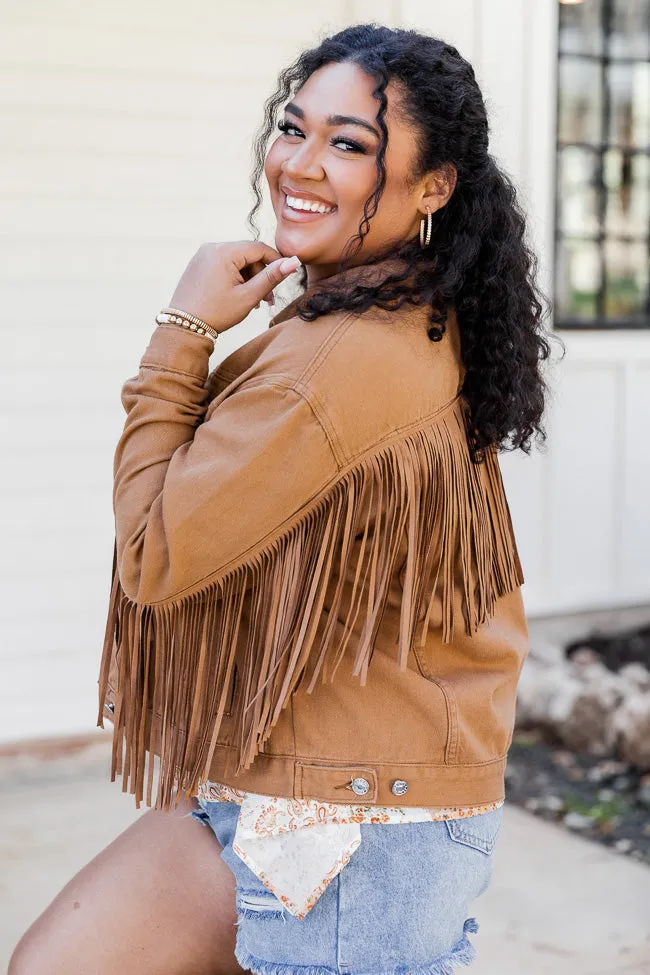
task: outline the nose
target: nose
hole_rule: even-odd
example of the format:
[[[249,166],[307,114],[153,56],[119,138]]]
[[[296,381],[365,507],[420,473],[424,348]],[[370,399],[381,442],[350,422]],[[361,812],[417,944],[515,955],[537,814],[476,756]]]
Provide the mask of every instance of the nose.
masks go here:
[[[297,179],[301,179],[318,181],[324,179],[324,172],[318,148],[306,139],[292,147],[292,151],[284,161],[283,169],[287,175]]]

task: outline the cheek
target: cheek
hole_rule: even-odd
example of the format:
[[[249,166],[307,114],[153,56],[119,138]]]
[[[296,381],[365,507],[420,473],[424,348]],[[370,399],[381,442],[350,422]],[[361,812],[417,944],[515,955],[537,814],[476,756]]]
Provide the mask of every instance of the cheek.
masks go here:
[[[343,165],[334,169],[330,168],[329,175],[331,184],[340,210],[346,210],[349,216],[353,215],[361,219],[364,204],[375,188],[377,176],[374,159],[370,159],[351,164]]]
[[[417,212],[417,199],[409,188],[405,179],[393,178],[389,177],[380,201],[377,214],[373,221],[384,230],[388,229],[394,232],[399,236],[404,236],[410,227]]]
[[[273,198],[278,192],[278,183],[281,171],[283,160],[283,153],[276,141],[269,149],[265,159],[264,170],[266,179]]]

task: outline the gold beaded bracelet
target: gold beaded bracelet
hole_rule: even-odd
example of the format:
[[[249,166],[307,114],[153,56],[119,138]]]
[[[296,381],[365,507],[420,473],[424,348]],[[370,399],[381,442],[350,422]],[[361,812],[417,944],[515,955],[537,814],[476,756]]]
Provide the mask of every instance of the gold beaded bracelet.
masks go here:
[[[159,312],[156,316],[156,320],[157,324],[174,324],[179,325],[197,334],[210,336],[213,340],[217,339],[219,333],[210,325],[198,318],[184,311],[170,307],[166,307]]]

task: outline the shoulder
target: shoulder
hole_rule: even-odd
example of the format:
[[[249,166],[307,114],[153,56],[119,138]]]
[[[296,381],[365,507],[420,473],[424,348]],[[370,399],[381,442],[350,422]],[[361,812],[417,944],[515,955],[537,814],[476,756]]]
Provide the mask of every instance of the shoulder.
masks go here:
[[[233,389],[246,382],[259,381],[294,386],[305,372],[324,355],[333,338],[350,317],[347,311],[321,317],[313,322],[305,322],[295,314],[277,324],[271,323],[270,327],[242,345],[224,359],[209,376],[208,383],[213,392],[219,392],[230,384],[234,384]]]
[[[306,401],[334,444],[338,445],[339,462],[344,463],[387,436],[426,420],[456,397],[462,383],[462,365],[455,317],[451,314],[443,340],[433,343],[428,336],[428,315],[426,309],[409,306],[392,312],[374,308],[364,312],[338,312],[324,315],[309,323],[294,315],[274,325],[227,357],[208,380],[227,396],[243,386],[258,384],[288,387]]]
[[[389,438],[428,422],[459,396],[464,374],[455,315],[450,315],[446,331],[441,342],[432,342],[428,334],[430,324],[427,309],[410,307],[391,312],[373,308],[361,314],[351,314],[341,321],[328,342],[299,377],[296,387],[308,400],[337,449],[339,463],[348,464],[358,456]]]
[[[426,394],[438,386],[434,406],[447,392],[439,387],[450,383],[451,395],[455,395],[462,366],[455,316],[451,314],[443,339],[439,342],[432,342],[427,332],[430,326],[428,308],[407,306],[394,311],[387,311],[374,307],[362,313],[350,313],[337,327],[330,340],[301,377],[301,381],[315,389],[330,386],[337,378],[355,380],[344,390],[348,395],[357,390],[360,395],[382,388],[389,397],[393,393],[404,401]]]
[[[316,387],[339,376],[343,379],[355,376],[355,387],[374,381],[382,382],[387,375],[399,381],[403,374],[410,377],[411,386],[421,378],[427,386],[435,376],[440,380],[446,372],[452,378],[462,370],[457,328],[454,313],[450,315],[445,335],[441,342],[432,342],[428,336],[428,311],[410,306],[393,311],[372,308],[364,312],[339,311],[324,315],[313,321],[305,321],[296,314],[273,325],[228,355],[210,375],[226,381],[264,376]]]

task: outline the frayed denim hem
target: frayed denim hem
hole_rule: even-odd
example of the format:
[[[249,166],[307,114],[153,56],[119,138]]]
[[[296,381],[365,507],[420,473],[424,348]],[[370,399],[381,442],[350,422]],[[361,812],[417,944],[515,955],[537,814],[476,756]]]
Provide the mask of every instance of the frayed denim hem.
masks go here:
[[[476,950],[467,937],[467,933],[477,933],[479,926],[475,918],[468,918],[465,922],[462,936],[449,953],[427,965],[415,966],[403,966],[380,972],[355,973],[355,975],[453,975],[453,969],[456,965],[468,966],[475,960]],[[242,967],[258,975],[340,975],[336,970],[316,965],[310,966],[268,962],[257,958],[237,943],[234,956]]]

